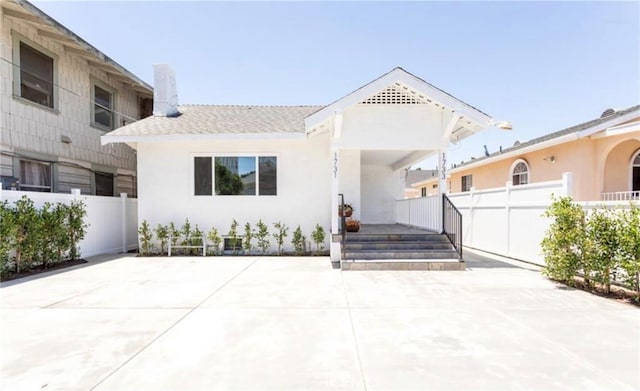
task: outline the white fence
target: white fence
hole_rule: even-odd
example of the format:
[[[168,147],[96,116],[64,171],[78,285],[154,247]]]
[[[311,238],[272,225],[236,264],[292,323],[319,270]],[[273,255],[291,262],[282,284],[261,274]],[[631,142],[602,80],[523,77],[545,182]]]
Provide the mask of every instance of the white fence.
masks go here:
[[[396,223],[430,230],[440,232],[442,228],[442,204],[441,196],[435,196],[396,200]]]
[[[540,244],[551,222],[548,218],[543,216],[545,211],[552,202],[552,195],[561,196],[572,195],[572,173],[564,173],[562,180],[514,186],[507,183],[506,187],[476,191],[472,188],[469,192],[447,195],[463,215],[463,245],[493,253],[542,265],[544,261]],[[629,202],[602,201],[578,202],[578,204],[588,210],[606,207],[629,207]]]
[[[126,193],[121,194],[121,197],[110,197],[83,195],[72,190],[71,194],[33,192],[0,190],[0,200],[7,200],[11,204],[25,195],[34,202],[36,208],[41,208],[45,202],[70,204],[73,200],[80,200],[85,203],[87,214],[85,221],[88,225],[86,236],[79,244],[81,255],[85,257],[101,254],[126,252],[138,248],[137,225],[137,199],[126,198]]]

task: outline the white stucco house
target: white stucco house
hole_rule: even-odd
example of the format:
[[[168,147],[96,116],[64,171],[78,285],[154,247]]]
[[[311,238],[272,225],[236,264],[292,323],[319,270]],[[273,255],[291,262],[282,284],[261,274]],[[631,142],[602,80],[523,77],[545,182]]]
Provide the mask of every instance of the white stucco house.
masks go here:
[[[102,143],[126,143],[137,150],[138,174],[139,221],[146,220],[153,226],[158,223],[181,222],[186,218],[205,229],[214,226],[225,233],[232,219],[253,224],[260,219],[270,224],[281,221],[293,229],[300,224],[307,237],[317,223],[335,235],[330,245],[332,260],[337,261],[341,259],[341,243],[335,236],[340,230],[341,220],[338,216],[339,194],[355,209],[353,217],[365,225],[379,225],[377,233],[398,222],[398,200],[403,199],[406,168],[432,155],[438,154],[441,168],[445,167],[448,146],[496,124],[489,115],[400,68],[396,68],[369,83],[326,106],[304,106],[178,105],[173,71],[165,66],[155,66],[154,115],[110,132],[102,137]],[[442,204],[439,200],[429,208],[414,211],[434,220],[433,232],[442,232]],[[238,175],[243,183],[235,188],[232,180],[224,179],[230,171]],[[440,191],[447,191],[443,180]]]

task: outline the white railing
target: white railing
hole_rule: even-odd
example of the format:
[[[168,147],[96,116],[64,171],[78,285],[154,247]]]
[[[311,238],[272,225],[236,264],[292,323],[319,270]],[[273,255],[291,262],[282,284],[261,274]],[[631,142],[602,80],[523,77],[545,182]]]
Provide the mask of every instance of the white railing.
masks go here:
[[[606,201],[621,201],[640,200],[640,191],[628,191],[624,192],[607,192],[601,193],[601,200]]]
[[[441,196],[433,196],[399,200],[396,201],[396,223],[426,229],[438,232],[442,231],[442,205]]]
[[[137,199],[126,198],[126,193],[122,193],[121,197],[113,197],[82,195],[75,188],[71,194],[4,190],[0,187],[0,200],[7,200],[10,205],[25,195],[33,201],[35,207],[39,209],[47,202],[68,204],[75,200],[85,202],[87,214],[85,222],[89,225],[85,237],[79,244],[82,258],[102,254],[127,252],[138,248],[137,223]]]

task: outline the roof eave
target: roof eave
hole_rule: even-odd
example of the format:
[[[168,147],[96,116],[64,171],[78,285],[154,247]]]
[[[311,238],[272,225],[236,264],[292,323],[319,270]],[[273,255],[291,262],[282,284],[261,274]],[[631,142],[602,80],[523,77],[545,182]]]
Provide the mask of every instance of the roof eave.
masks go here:
[[[101,136],[101,145],[105,145],[113,143],[131,143],[154,142],[192,141],[225,140],[299,140],[304,139],[308,136],[304,133],[246,133],[236,134],[226,133],[224,134],[178,134],[156,135],[128,135],[108,134]]]

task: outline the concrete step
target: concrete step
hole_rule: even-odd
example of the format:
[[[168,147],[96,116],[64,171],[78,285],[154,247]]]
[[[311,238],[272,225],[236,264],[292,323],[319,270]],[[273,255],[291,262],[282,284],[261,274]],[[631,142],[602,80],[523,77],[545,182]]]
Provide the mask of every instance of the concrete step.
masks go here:
[[[378,251],[391,250],[453,250],[452,246],[447,239],[447,241],[367,241],[357,242],[349,241],[345,243],[345,247],[346,251],[355,250],[374,250]]]
[[[346,242],[375,242],[390,241],[399,242],[397,241],[406,242],[404,241],[413,242],[417,241],[434,242],[449,242],[448,238],[444,235],[438,234],[351,234],[347,233],[346,238]]]
[[[414,270],[463,271],[466,267],[465,262],[454,260],[432,261],[407,260],[387,261],[369,260],[361,261],[343,261],[341,264],[341,269],[345,271],[354,270],[354,271],[373,270]]]
[[[410,249],[406,250],[345,250],[345,260],[361,260],[380,259],[384,260],[403,259],[419,259],[423,260],[438,259],[458,259],[458,253],[452,250],[415,250]]]

